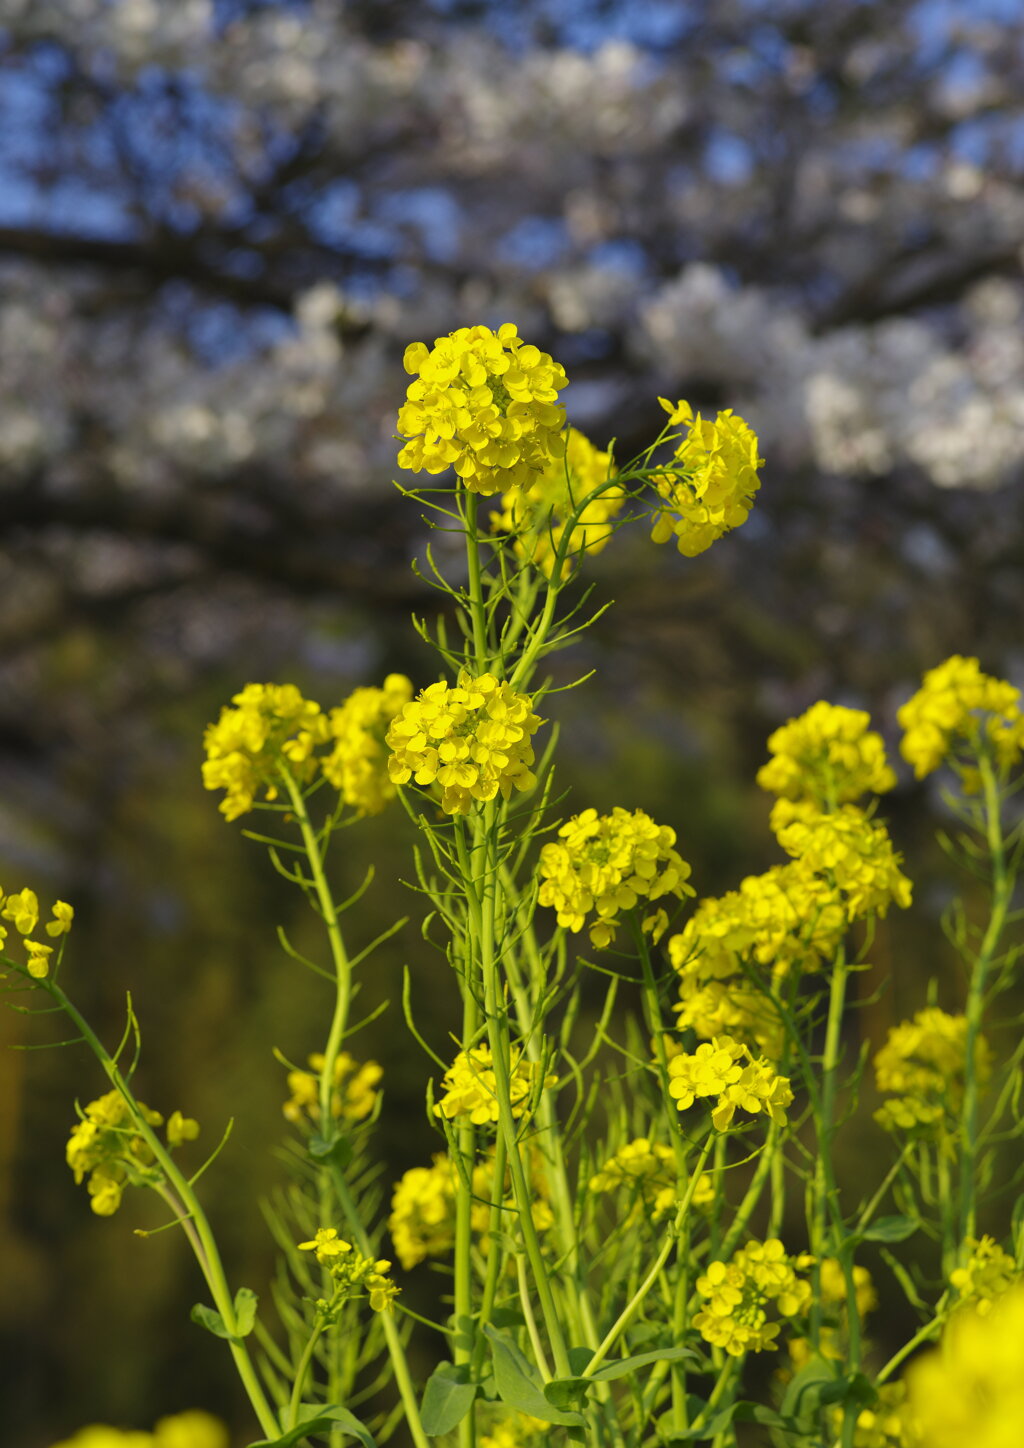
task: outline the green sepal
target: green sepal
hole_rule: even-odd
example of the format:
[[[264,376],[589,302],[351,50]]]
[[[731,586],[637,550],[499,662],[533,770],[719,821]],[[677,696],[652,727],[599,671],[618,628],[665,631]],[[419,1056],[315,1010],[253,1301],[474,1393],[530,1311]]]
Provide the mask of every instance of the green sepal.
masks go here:
[[[578,1412],[564,1411],[551,1404],[545,1396],[540,1374],[519,1349],[512,1339],[489,1324],[484,1324],[484,1331],[492,1346],[495,1382],[499,1396],[508,1405],[543,1421],[576,1428],[583,1427],[583,1418]]]
[[[469,1364],[461,1364],[457,1367],[447,1361],[441,1361],[426,1382],[420,1412],[423,1429],[428,1436],[439,1436],[454,1429],[468,1413],[477,1394],[477,1385],[469,1380]]]
[[[338,1405],[300,1404],[297,1424],[278,1438],[257,1440],[247,1448],[291,1448],[313,1433],[325,1434],[333,1429],[339,1429],[348,1436],[355,1438],[366,1448],[377,1448],[374,1438],[364,1424],[345,1408]]]

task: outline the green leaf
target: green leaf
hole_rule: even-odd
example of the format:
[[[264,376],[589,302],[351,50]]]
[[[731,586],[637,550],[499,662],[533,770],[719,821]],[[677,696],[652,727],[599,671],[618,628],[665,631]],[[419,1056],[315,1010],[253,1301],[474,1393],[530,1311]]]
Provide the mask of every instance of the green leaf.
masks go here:
[[[308,1153],[315,1162],[321,1165],[333,1162],[337,1166],[343,1168],[350,1163],[353,1155],[351,1143],[344,1137],[339,1135],[331,1139],[325,1139],[316,1132],[309,1138]]]
[[[893,1215],[880,1218],[858,1234],[862,1240],[889,1243],[897,1243],[906,1240],[918,1229],[918,1223],[904,1215]]]
[[[214,1309],[198,1302],[191,1308],[190,1317],[192,1321],[218,1337],[232,1341],[233,1335],[227,1328],[219,1312]]]
[[[664,1417],[660,1422],[669,1445],[709,1440],[730,1428],[734,1422],[753,1422],[772,1428],[785,1428],[789,1425],[774,1411],[760,1404],[748,1401],[740,1400],[720,1409],[698,1427],[679,1432],[672,1429]],[[687,1396],[687,1412],[691,1420],[696,1420],[707,1403],[691,1394]]]
[[[603,1381],[611,1381],[630,1374],[640,1368],[661,1361],[676,1361],[697,1356],[690,1350],[682,1347],[664,1347],[603,1364],[592,1374],[586,1375],[581,1371],[575,1377],[553,1380],[544,1385],[544,1393],[548,1401],[561,1408],[570,1408],[577,1404],[582,1405],[591,1384]],[[571,1366],[585,1368],[594,1355],[587,1349],[569,1349],[569,1357]]]
[[[782,1416],[789,1418],[804,1418],[815,1412],[823,1399],[823,1390],[841,1381],[836,1371],[836,1365],[821,1357],[812,1357],[790,1382],[781,1405]]]
[[[290,1448],[311,1434],[328,1432],[339,1428],[348,1436],[356,1438],[365,1448],[377,1448],[375,1441],[365,1425],[346,1409],[338,1405],[301,1404],[296,1425],[277,1438],[260,1440],[249,1445],[249,1448]]]
[[[476,1396],[477,1385],[469,1381],[469,1367],[465,1364],[455,1367],[450,1362],[442,1361],[427,1380],[421,1407],[421,1417],[424,1430],[428,1436],[438,1436],[454,1429],[468,1413]]]
[[[258,1295],[250,1289],[242,1287],[235,1294],[234,1305],[236,1324],[236,1336],[243,1339],[252,1332],[255,1325],[256,1311],[258,1303]]]
[[[583,1427],[583,1418],[579,1413],[564,1411],[551,1404],[545,1396],[540,1374],[509,1337],[495,1329],[491,1324],[484,1324],[484,1331],[492,1346],[495,1381],[498,1393],[503,1402],[542,1421],[573,1427]]]

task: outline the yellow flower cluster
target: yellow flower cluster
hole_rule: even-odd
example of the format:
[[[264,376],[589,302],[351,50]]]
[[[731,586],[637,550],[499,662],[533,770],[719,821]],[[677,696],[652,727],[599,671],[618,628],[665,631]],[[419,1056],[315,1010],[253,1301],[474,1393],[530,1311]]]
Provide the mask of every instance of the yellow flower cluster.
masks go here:
[[[706,1341],[725,1350],[730,1355],[740,1357],[749,1351],[776,1350],[781,1323],[769,1320],[770,1309],[783,1318],[795,1318],[804,1313],[810,1305],[811,1287],[809,1282],[798,1275],[780,1240],[772,1237],[763,1243],[753,1241],[735,1253],[729,1262],[713,1261],[697,1282],[697,1290],[707,1303],[692,1320]]]
[[[895,787],[896,777],[886,760],[882,736],[869,728],[869,713],[819,701],[804,713],[773,732],[767,744],[773,758],[758,771],[757,782],[763,789],[792,801],[808,800],[823,808],[855,800],[867,792],[882,793]]]
[[[925,673],[922,686],[898,711],[898,720],[905,733],[900,749],[904,757],[914,768],[917,779],[928,775],[954,754],[959,744],[975,751],[985,736],[990,740],[1000,763],[1008,769],[1018,762],[1024,749],[1024,717],[1019,706],[1020,689],[980,671],[979,659],[956,655]]]
[[[660,544],[675,536],[679,552],[688,557],[699,555],[726,532],[739,526],[746,520],[760,485],[756,471],[765,461],[758,456],[758,439],[750,427],[730,410],[719,412],[713,422],[694,415],[689,404],[683,401],[674,404],[663,398],[658,401],[668,413],[670,425],[684,425],[689,432],[676,446],[673,467],[653,479],[663,504],[657,514],[651,538]]]
[[[1024,1416],[1024,1285],[1011,1289],[985,1313],[968,1308],[952,1314],[939,1346],[918,1356],[906,1371],[909,1411],[913,1426],[915,1448],[1018,1448]]]
[[[516,1412],[514,1416],[503,1419],[494,1427],[491,1433],[483,1435],[480,1439],[480,1448],[531,1448],[532,1445],[550,1437],[551,1428],[550,1424],[527,1414]]]
[[[610,453],[598,451],[582,432],[569,428],[564,458],[553,458],[529,488],[515,488],[502,495],[502,512],[491,514],[492,532],[513,534],[515,555],[532,563],[548,577],[552,576],[556,554],[574,512],[587,496],[613,475]],[[584,506],[572,525],[560,577],[570,570],[580,554],[601,552],[613,533],[612,519],[620,512],[625,496],[621,488],[609,488]]]
[[[767,1059],[754,1057],[748,1048],[726,1034],[699,1045],[693,1054],[679,1053],[668,1062],[669,1091],[680,1112],[688,1109],[699,1098],[718,1098],[711,1114],[713,1126],[720,1131],[728,1129],[738,1108],[753,1114],[764,1112],[775,1123],[782,1124],[786,1121],[785,1109],[794,1099],[789,1079],[779,1075]]]
[[[410,679],[400,674],[390,674],[385,680],[382,688],[358,687],[341,706],[330,710],[328,731],[335,742],[331,753],[323,757],[321,767],[324,775],[339,791],[344,801],[360,815],[379,814],[395,794],[395,787],[387,775],[386,730],[395,716],[412,697],[413,689]]]
[[[365,1293],[374,1312],[388,1311],[400,1291],[388,1275],[391,1268],[390,1260],[365,1257],[347,1241],[339,1237],[336,1228],[319,1228],[313,1239],[298,1244],[299,1250],[314,1252],[318,1263],[329,1272],[335,1285],[331,1308]]]
[[[876,1086],[880,1092],[894,1093],[894,1099],[886,1102],[875,1114],[876,1121],[887,1129],[934,1128],[958,1111],[962,1097],[965,1068],[967,1023],[964,1015],[950,1015],[934,1006],[916,1013],[912,1020],[900,1023],[889,1031],[886,1042],[875,1055],[874,1063]],[[979,1034],[975,1043],[975,1075],[980,1084],[988,1080],[992,1067],[991,1051],[985,1038]]]
[[[371,1114],[377,1099],[377,1088],[383,1076],[383,1069],[376,1061],[369,1061],[360,1065],[348,1052],[340,1052],[334,1061],[331,1113],[334,1118],[350,1122],[362,1121]],[[287,1084],[292,1096],[283,1105],[283,1113],[289,1121],[297,1123],[305,1119],[318,1123],[320,1117],[319,1096],[319,1073],[324,1069],[325,1057],[320,1052],[308,1056],[310,1071],[294,1070],[288,1073]]]
[[[431,1167],[415,1167],[405,1172],[394,1188],[388,1227],[397,1256],[404,1270],[409,1270],[427,1257],[446,1255],[453,1247],[455,1184],[452,1162],[443,1154],[435,1154]]]
[[[634,909],[642,899],[653,902],[668,896],[679,898],[696,893],[688,883],[691,868],[674,849],[676,833],[668,826],[659,826],[642,809],[631,812],[616,806],[610,815],[599,816],[594,808],[586,810],[559,828],[559,841],[546,844],[541,851],[539,904],[556,909],[558,925],[578,933],[592,914],[589,930],[590,941],[598,948],[609,946],[615,935],[620,913]],[[644,919],[641,926],[657,940],[667,923],[667,914],[659,908]]]
[[[441,808],[454,815],[468,812],[474,801],[490,801],[500,793],[507,800],[513,787],[524,791],[537,783],[530,768],[535,758],[530,738],[543,721],[533,713],[531,697],[513,692],[509,685],[489,673],[476,678],[463,671],[455,688],[443,682],[432,684],[404,706],[391,722],[386,738],[391,754],[387,763],[392,784],[401,785],[413,780],[418,786],[441,785]]]
[[[38,898],[35,892],[27,887],[7,895],[0,888],[0,920],[9,920],[22,938],[21,944],[26,954],[25,968],[35,980],[48,977],[54,946],[28,938],[36,931],[40,915]],[[70,932],[74,916],[74,907],[59,899],[52,908],[52,919],[45,924],[44,930],[53,940]],[[0,924],[0,948],[4,945],[8,933],[6,927]]]
[[[705,1040],[726,1033],[757,1044],[771,1057],[779,1052],[783,1026],[767,997],[748,979],[752,965],[767,969],[775,982],[793,970],[813,970],[832,958],[848,924],[839,895],[830,882],[796,861],[744,879],[738,891],[700,901],[682,932],[668,940],[669,957],[680,978],[679,1028],[691,1028]]]
[[[979,1316],[986,1316],[992,1309],[993,1303],[1001,1298],[1023,1275],[1014,1258],[1008,1254],[990,1236],[984,1236],[979,1240],[969,1238],[965,1244],[971,1253],[964,1266],[956,1269],[950,1275],[951,1286],[958,1292],[961,1304],[970,1304]]]
[[[72,1128],[66,1150],[66,1159],[78,1184],[88,1174],[87,1186],[93,1212],[102,1216],[112,1215],[119,1207],[125,1185],[156,1180],[159,1175],[153,1167],[153,1155],[144,1138],[136,1131],[130,1108],[120,1092],[112,1090],[86,1106],[81,1120]],[[175,1111],[167,1127],[168,1144],[173,1147],[198,1136],[199,1127],[196,1122]],[[147,1124],[154,1127],[163,1124],[163,1117],[140,1102],[138,1106]]]
[[[821,1302],[826,1311],[826,1321],[821,1327],[818,1352],[823,1356],[835,1361],[844,1361],[848,1334],[847,1285],[840,1261],[835,1258],[825,1258],[821,1261],[819,1275],[819,1290]],[[855,1263],[852,1270],[857,1317],[862,1325],[867,1315],[877,1307],[878,1300],[871,1275],[867,1268]],[[795,1367],[802,1367],[812,1356],[812,1345],[807,1338],[793,1338],[789,1345],[790,1355]],[[813,1266],[813,1258],[801,1257],[798,1266]],[[839,1320],[827,1321],[836,1314]]]
[[[431,1167],[414,1167],[405,1173],[394,1188],[388,1229],[403,1269],[408,1270],[426,1258],[448,1255],[454,1244],[457,1179],[451,1160],[442,1154],[435,1154]],[[488,1232],[490,1224],[490,1202],[493,1196],[494,1176],[494,1155],[488,1155],[474,1165],[471,1176],[472,1195],[471,1224],[473,1231],[482,1235]],[[531,1214],[535,1228],[542,1232],[549,1229],[553,1221],[547,1186],[539,1156],[531,1153],[528,1158],[533,1196]],[[508,1209],[503,1224],[505,1231],[511,1230],[514,1220],[514,1201],[507,1195],[504,1204]]]
[[[853,920],[874,913],[885,915],[890,902],[905,909],[911,902],[911,882],[900,870],[901,857],[896,854],[884,825],[872,820],[856,806],[845,804],[830,814],[814,813],[792,819],[778,828],[777,836],[781,846],[807,869],[831,879],[843,896],[849,919]]]
[[[304,698],[294,685],[250,684],[232,698],[235,707],[224,706],[217,722],[208,726],[203,736],[207,758],[202,767],[203,786],[210,790],[224,789],[227,793],[218,808],[228,821],[252,810],[257,793],[262,789],[268,801],[278,797],[282,760],[295,778],[304,782],[312,778],[317,766],[314,749],[328,739],[329,725],[318,704]]]
[[[493,1125],[499,1121],[497,1087],[491,1050],[488,1045],[480,1045],[459,1053],[443,1078],[444,1095],[434,1108],[435,1114],[451,1119],[466,1117],[476,1126]],[[523,1058],[519,1048],[512,1048],[509,1076],[509,1092],[513,1117],[522,1118],[527,1111],[530,1097],[541,1087],[553,1086],[557,1078],[550,1074],[540,1079],[540,1066]]]
[[[590,1178],[589,1189],[596,1193],[609,1193],[626,1187],[638,1206],[642,1203],[655,1221],[675,1206],[677,1199],[676,1167],[673,1149],[641,1137],[625,1144]],[[702,1173],[691,1199],[692,1205],[699,1208],[710,1204],[715,1196],[710,1173]]]
[[[205,1412],[194,1410],[162,1419],[157,1422],[152,1433],[119,1429],[102,1425],[93,1425],[79,1430],[72,1438],[57,1444],[53,1448],[228,1448],[229,1442],[228,1432],[222,1423]]]
[[[452,467],[468,490],[487,496],[516,487],[528,489],[553,459],[564,452],[565,409],[558,404],[558,394],[569,382],[563,368],[548,355],[519,338],[516,326],[506,322],[495,332],[483,325],[460,329],[436,340],[432,349],[417,341],[405,349],[404,370],[416,378],[407,388],[407,400],[398,414],[398,433],[407,440],[397,457],[400,466],[411,471],[438,474]]]

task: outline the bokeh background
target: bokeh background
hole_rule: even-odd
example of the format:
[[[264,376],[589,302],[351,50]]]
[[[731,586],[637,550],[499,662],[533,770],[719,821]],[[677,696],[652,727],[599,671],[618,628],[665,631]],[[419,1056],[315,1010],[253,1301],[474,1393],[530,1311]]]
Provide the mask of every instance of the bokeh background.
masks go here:
[[[299,1059],[321,1042],[324,998],[275,945],[276,925],[303,932],[297,902],[199,785],[202,728],[246,681],[291,680],[326,705],[398,668],[424,684],[436,670],[408,621],[435,601],[409,567],[428,539],[418,510],[392,488],[403,347],[478,321],[509,321],[567,366],[570,421],[626,455],[659,426],[658,394],[737,410],[757,428],[768,465],[747,526],[692,562],[627,531],[588,570],[610,612],[558,669],[596,678],[559,701],[561,771],[576,807],[642,806],[676,828],[700,893],[716,893],[778,858],[754,779],[769,731],[819,697],[867,708],[895,748],[894,712],[925,670],[957,650],[1024,684],[1024,18],[1012,0],[292,0],[0,0],[0,884],[76,904],[69,977],[86,1012],[115,1041],[129,987],[143,1024],[143,1099],[200,1117],[211,1145],[229,1115],[238,1125],[205,1190],[236,1281],[265,1286],[270,1258],[258,1202],[277,1178],[284,1074],[270,1047]],[[95,1418],[143,1427],[163,1412],[202,1404],[247,1427],[224,1355],[186,1317],[202,1288],[182,1240],[131,1234],[158,1221],[155,1201],[129,1201],[113,1221],[95,1220],[62,1162],[74,1104],[103,1090],[85,1050],[6,1050],[56,1038],[52,1020],[3,1011],[0,1031],[0,1443],[40,1448]],[[918,888],[915,914],[880,931],[849,1047],[922,1005],[924,976],[937,969],[942,1003],[956,1005],[957,981],[935,925],[949,878],[929,842],[940,802],[905,773],[886,810]],[[392,1177],[432,1150],[423,1107],[425,1065],[392,1009],[359,1043],[386,1066],[389,1096],[378,1142]],[[396,882],[410,873],[404,824],[394,814],[349,833],[336,867],[342,887],[377,865],[357,941],[417,904]],[[412,966],[425,1031],[443,1043],[448,984],[411,925],[379,959],[363,1001],[395,1000],[401,965]],[[846,1168],[860,1179],[883,1149],[868,1120]]]

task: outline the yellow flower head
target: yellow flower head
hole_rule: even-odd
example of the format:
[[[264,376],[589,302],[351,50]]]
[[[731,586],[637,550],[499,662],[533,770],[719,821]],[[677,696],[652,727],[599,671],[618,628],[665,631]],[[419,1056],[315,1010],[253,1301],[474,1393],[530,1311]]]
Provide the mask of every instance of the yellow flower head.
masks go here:
[[[81,1120],[72,1128],[66,1148],[66,1160],[79,1184],[88,1173],[87,1189],[94,1214],[106,1216],[115,1212],[120,1204],[124,1185],[134,1181],[142,1181],[153,1174],[153,1156],[144,1138],[136,1133],[128,1104],[118,1091],[112,1090],[86,1106]],[[162,1115],[137,1102],[148,1126],[160,1126],[163,1121]]]
[[[539,903],[556,909],[558,925],[578,933],[589,920],[590,941],[599,948],[609,945],[614,938],[620,914],[648,901],[653,902],[670,896],[678,899],[695,893],[689,884],[690,866],[674,851],[675,832],[667,826],[659,826],[642,810],[629,811],[616,806],[610,815],[599,816],[594,808],[586,810],[560,827],[559,841],[546,844],[541,851]],[[663,927],[664,913],[658,910],[643,919],[643,928],[657,937]]]
[[[840,895],[828,881],[796,861],[744,879],[738,891],[700,901],[682,932],[669,939],[669,957],[680,978],[679,1028],[692,1028],[705,1040],[725,1033],[757,1044],[770,1056],[777,1054],[782,1040],[782,1023],[767,997],[749,978],[752,965],[770,972],[774,982],[793,970],[812,971],[831,958],[848,925]]]
[[[409,1270],[427,1257],[446,1255],[452,1248],[454,1241],[455,1180],[451,1162],[443,1154],[435,1154],[431,1167],[415,1167],[405,1172],[394,1188],[388,1227],[398,1258],[404,1270]]]
[[[663,504],[656,514],[652,537],[659,544],[675,536],[679,552],[690,558],[706,550],[723,534],[741,525],[746,519],[760,485],[756,471],[765,461],[758,456],[758,439],[750,427],[730,410],[719,412],[713,422],[694,415],[688,403],[658,399],[673,423],[687,427],[687,435],[677,443],[672,468],[653,479]]]
[[[35,930],[39,917],[39,905],[36,893],[26,887],[20,891],[10,894],[3,900],[2,917],[11,921],[20,934],[29,935]]]
[[[1018,763],[1024,750],[1024,717],[1019,706],[1020,690],[1006,682],[982,673],[978,659],[956,655],[925,673],[922,687],[899,709],[897,718],[905,733],[900,749],[905,759],[914,767],[916,778],[922,778],[954,756],[958,747],[976,750],[985,735],[992,743],[998,761],[1007,769]]]
[[[644,1206],[654,1222],[676,1205],[677,1177],[674,1152],[667,1146],[650,1142],[648,1138],[638,1138],[625,1144],[590,1178],[589,1187],[592,1192],[605,1194],[625,1188],[636,1201],[636,1207]],[[691,1201],[696,1208],[708,1205],[715,1198],[710,1174],[702,1173]]]
[[[491,514],[492,531],[513,534],[515,555],[527,560],[550,577],[555,565],[555,557],[575,509],[589,494],[612,476],[610,453],[598,451],[582,433],[570,427],[564,457],[553,458],[529,488],[514,488],[502,494],[502,511]],[[603,549],[613,533],[612,521],[625,502],[622,488],[608,488],[584,507],[571,528],[562,575],[569,570],[582,552],[597,553]]]
[[[421,343],[410,344],[404,355],[405,370],[416,378],[407,388],[407,400],[398,414],[398,434],[408,440],[398,455],[399,466],[412,471],[439,474],[452,467],[467,489],[486,496],[513,488],[529,488],[564,449],[565,411],[558,403],[558,393],[569,381],[561,366],[533,345],[522,342],[514,325],[507,322],[495,332],[485,326],[463,328],[436,340],[432,349]]]
[[[329,717],[329,732],[335,742],[331,753],[322,759],[322,773],[340,792],[344,801],[361,815],[377,814],[394,798],[396,790],[388,775],[385,737],[388,727],[395,716],[413,697],[412,683],[404,675],[392,674],[385,679],[383,688],[364,687],[356,689],[340,707],[331,710]]]
[[[794,1099],[788,1078],[780,1076],[765,1058],[755,1058],[746,1046],[726,1034],[700,1044],[694,1054],[679,1053],[668,1062],[669,1092],[681,1112],[687,1109],[699,1098],[717,1098],[712,1114],[712,1123],[717,1130],[724,1131],[731,1123],[738,1108],[753,1114],[764,1112],[776,1123],[782,1124],[786,1121],[785,1109]]]
[[[491,1049],[486,1044],[459,1053],[443,1078],[444,1095],[434,1108],[435,1114],[451,1119],[467,1116],[474,1125],[497,1124],[499,1118],[496,1080]],[[513,1115],[519,1119],[526,1111],[540,1077],[540,1066],[523,1058],[518,1048],[513,1047],[509,1075],[509,1091]],[[545,1086],[554,1085],[557,1078],[549,1074],[539,1083]]]
[[[1024,1419],[1024,1286],[1015,1286],[985,1313],[969,1308],[956,1311],[949,1320],[939,1346],[918,1356],[907,1370],[908,1407],[915,1435],[915,1448],[1017,1448]]]
[[[333,1118],[351,1122],[365,1120],[372,1112],[378,1096],[377,1088],[383,1076],[383,1069],[376,1061],[369,1061],[360,1065],[348,1052],[340,1052],[334,1061],[331,1111]],[[319,1092],[319,1075],[326,1061],[322,1054],[316,1053],[307,1058],[311,1071],[294,1070],[288,1073],[287,1083],[292,1096],[283,1105],[283,1113],[290,1122],[301,1122],[304,1118],[317,1123],[320,1117]]]
[[[757,782],[763,789],[793,801],[807,799],[823,807],[856,800],[866,792],[882,793],[895,787],[896,777],[886,761],[883,740],[878,733],[869,729],[869,713],[819,701],[802,715],[776,730],[767,742],[773,758],[758,771]]]
[[[832,813],[794,819],[778,828],[777,835],[780,845],[806,868],[831,880],[842,894],[849,919],[857,919],[872,913],[884,915],[891,902],[905,909],[911,902],[911,882],[899,869],[901,858],[894,850],[884,825],[870,819],[856,806],[845,804]]]
[[[185,1117],[179,1110],[175,1110],[168,1119],[166,1127],[167,1142],[172,1148],[181,1145],[198,1137],[200,1132],[200,1125],[196,1119]]]
[[[920,1095],[943,1094],[964,1075],[967,1031],[965,1015],[951,1015],[935,1007],[928,1007],[916,1013],[912,1020],[903,1022],[890,1029],[885,1045],[878,1051],[874,1062],[877,1088],[881,1091]],[[984,1037],[978,1036],[975,1043],[975,1068],[979,1081],[986,1081],[991,1071],[991,1052]]]
[[[314,1239],[298,1244],[299,1250],[314,1252],[319,1265],[329,1272],[334,1284],[334,1300],[331,1304],[323,1303],[324,1308],[332,1308],[355,1296],[367,1296],[372,1311],[388,1311],[399,1290],[388,1276],[391,1266],[390,1260],[366,1258],[347,1241],[339,1237],[336,1228],[319,1228]]]
[[[810,1305],[811,1287],[809,1281],[798,1275],[780,1240],[773,1238],[761,1243],[754,1241],[735,1253],[730,1262],[712,1261],[697,1282],[697,1291],[707,1302],[692,1320],[705,1340],[739,1358],[749,1351],[776,1350],[781,1323],[769,1319],[769,1311],[781,1318],[794,1318],[805,1312]]]
[[[990,1236],[984,1236],[979,1240],[969,1238],[965,1244],[970,1254],[964,1266],[956,1269],[950,1275],[951,1284],[958,1294],[961,1304],[971,1304],[979,1316],[987,1316],[994,1304],[1023,1277],[1014,1257],[1007,1254]]]
[[[475,801],[490,801],[500,793],[507,800],[513,788],[526,791],[537,782],[530,768],[534,760],[532,735],[543,721],[533,713],[531,696],[514,693],[507,683],[488,673],[476,678],[463,671],[455,688],[441,681],[427,687],[392,719],[386,738],[391,754],[387,764],[392,784],[401,785],[413,780],[421,788],[436,783],[441,787],[441,808],[452,814],[467,813]]]
[[[194,1410],[159,1420],[152,1433],[122,1430],[102,1425],[95,1425],[81,1429],[70,1439],[56,1445],[55,1448],[228,1448],[228,1433],[223,1424],[205,1412]]]
[[[318,764],[313,750],[328,738],[328,722],[317,703],[305,699],[294,685],[250,684],[233,697],[234,708],[225,705],[217,722],[208,726],[203,737],[207,758],[202,767],[203,784],[209,790],[224,789],[227,795],[218,807],[229,821],[251,810],[258,791],[264,790],[267,801],[278,797],[282,763],[296,779],[305,783],[314,776]]]

